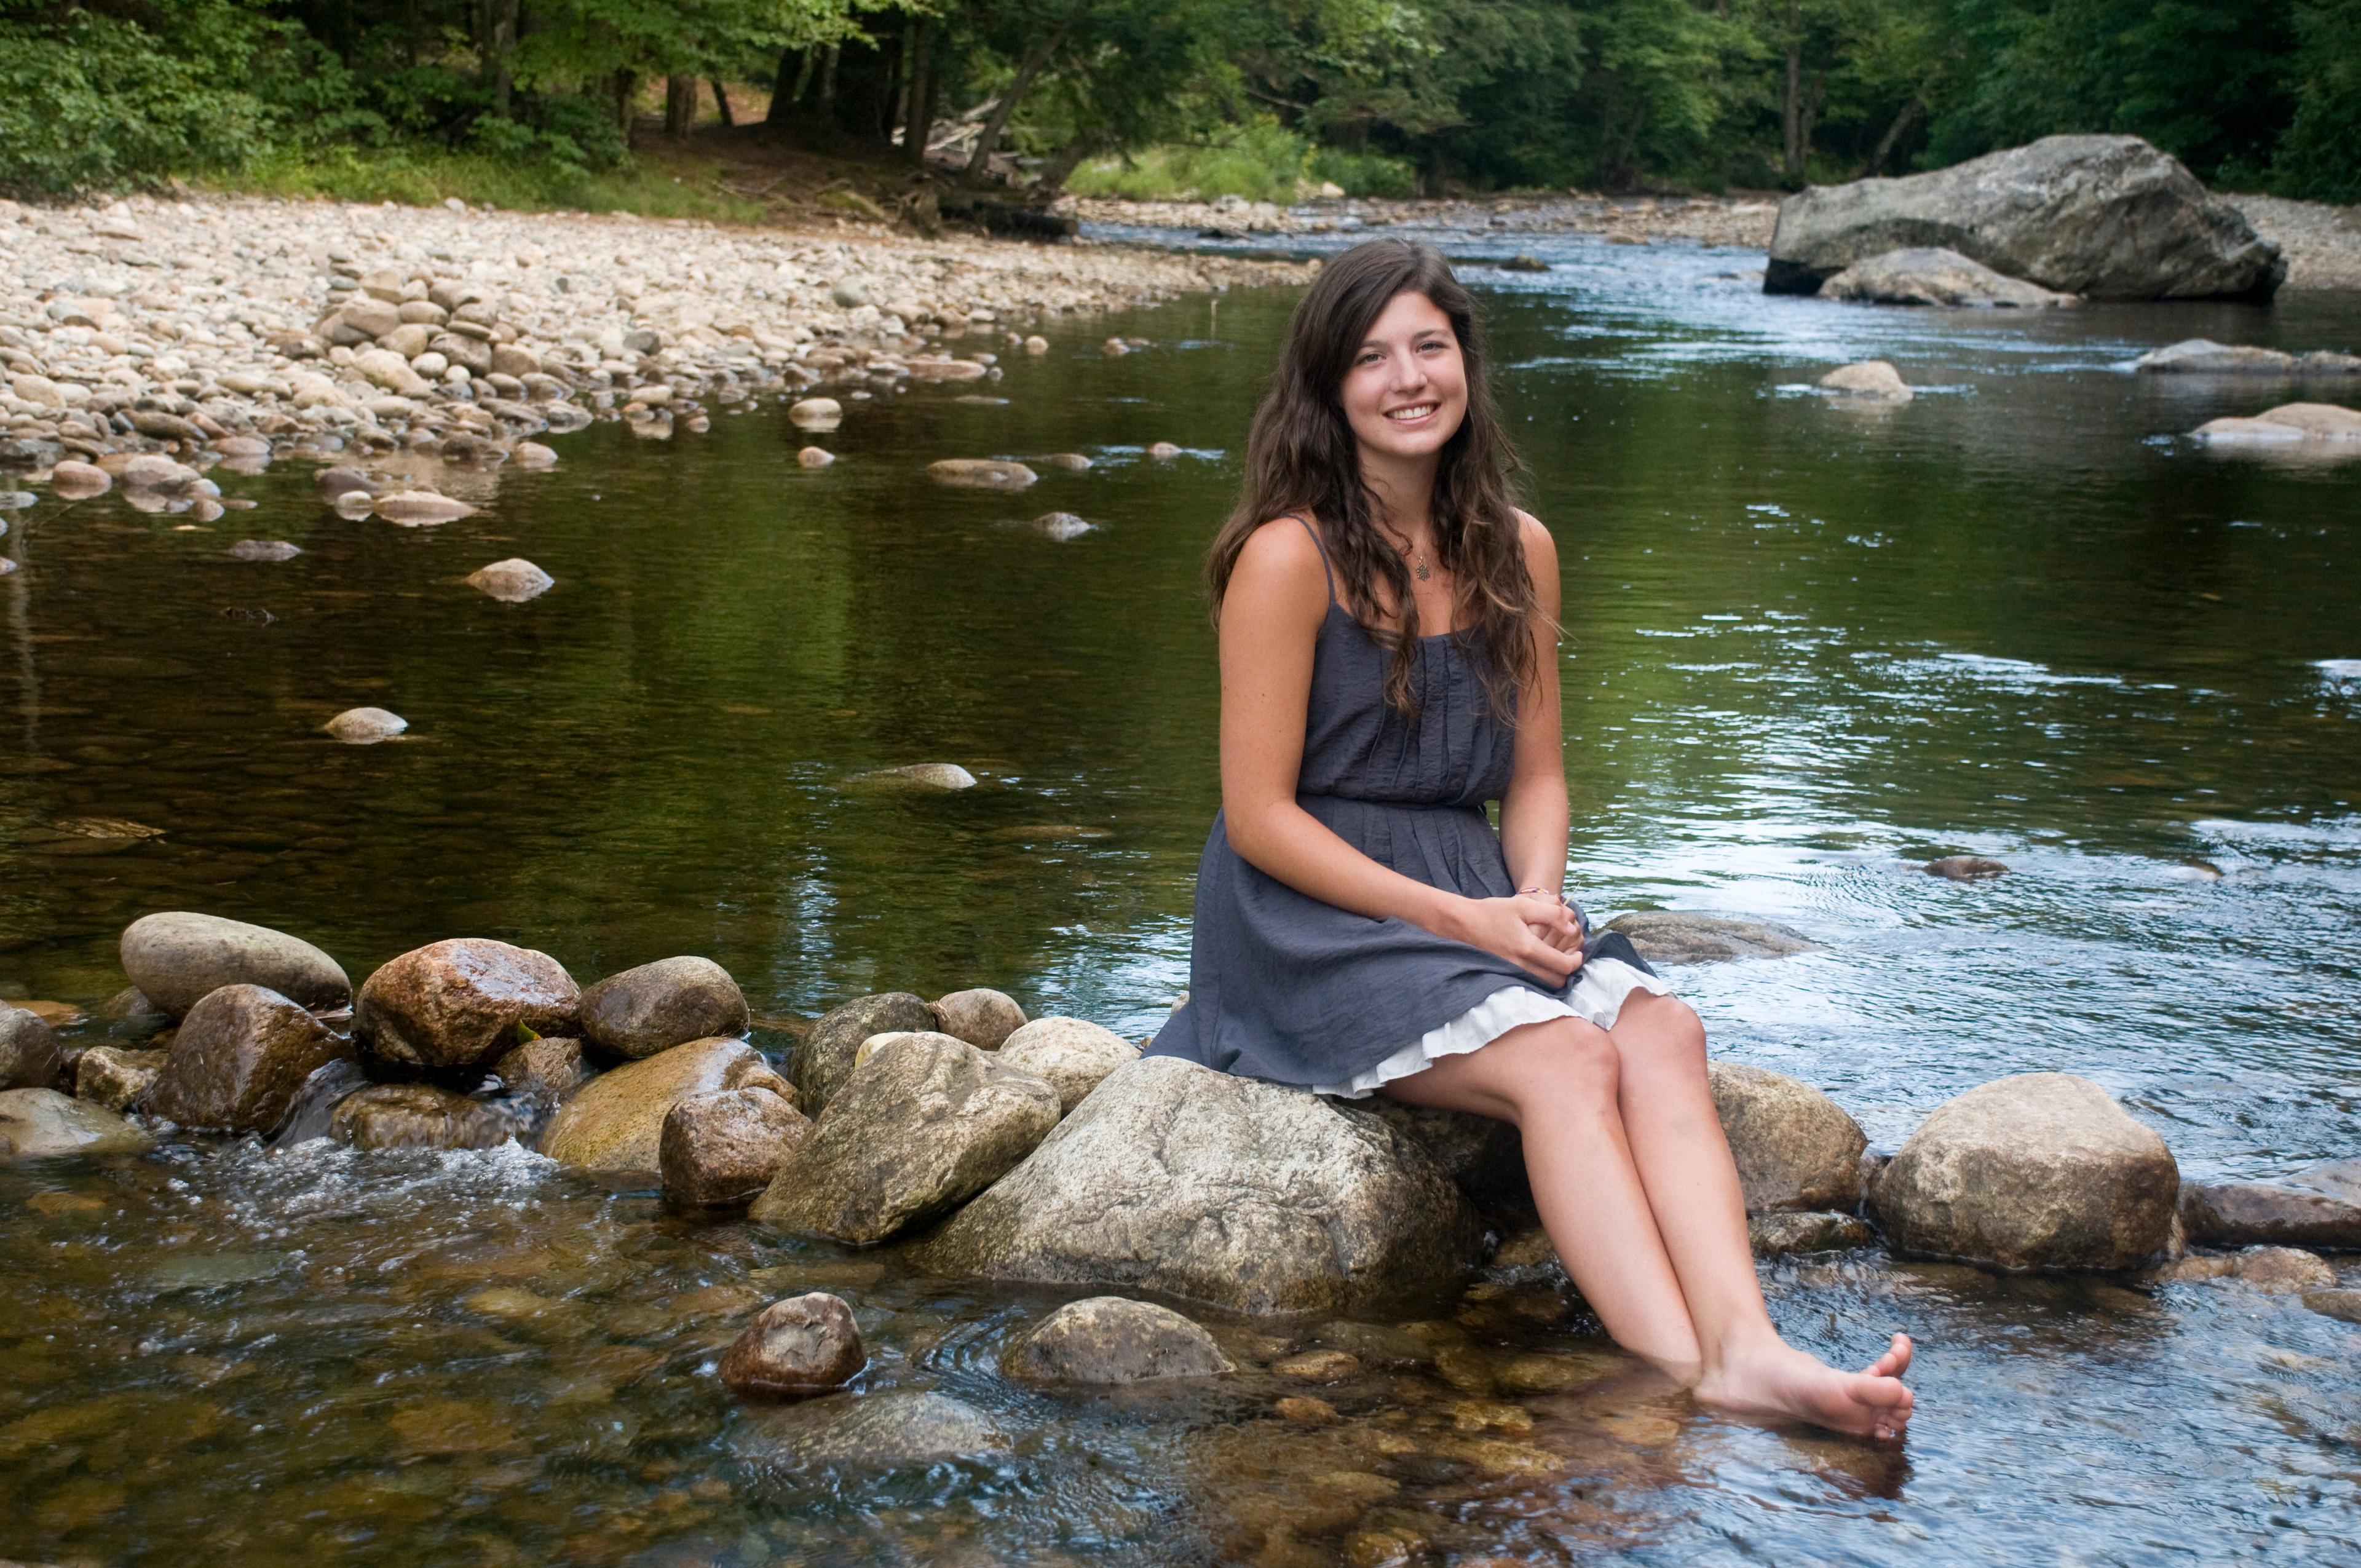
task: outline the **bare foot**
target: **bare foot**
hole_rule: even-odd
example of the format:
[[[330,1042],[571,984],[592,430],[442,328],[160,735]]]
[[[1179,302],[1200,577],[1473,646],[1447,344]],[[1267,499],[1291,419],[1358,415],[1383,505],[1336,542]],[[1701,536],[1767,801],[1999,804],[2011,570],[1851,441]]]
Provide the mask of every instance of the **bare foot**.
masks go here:
[[[1844,1433],[1884,1439],[1899,1437],[1906,1428],[1914,1402],[1912,1392],[1898,1380],[1912,1360],[1914,1348],[1906,1335],[1896,1333],[1887,1351],[1861,1374],[1843,1374],[1803,1352],[1773,1341],[1731,1356],[1700,1381],[1694,1393],[1701,1403],[1737,1413],[1796,1419]]]

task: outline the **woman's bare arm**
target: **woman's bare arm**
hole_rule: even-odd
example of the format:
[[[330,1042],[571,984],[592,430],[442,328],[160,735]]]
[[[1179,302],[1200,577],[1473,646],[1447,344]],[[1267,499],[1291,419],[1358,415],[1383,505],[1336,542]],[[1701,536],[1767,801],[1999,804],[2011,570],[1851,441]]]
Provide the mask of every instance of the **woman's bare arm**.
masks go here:
[[[1572,972],[1573,961],[1535,933],[1513,899],[1469,899],[1393,872],[1357,851],[1296,804],[1314,648],[1328,603],[1326,579],[1318,550],[1301,523],[1281,519],[1266,524],[1249,538],[1233,571],[1220,613],[1221,767],[1224,822],[1231,848],[1256,868],[1310,896],[1373,918],[1397,918],[1498,954],[1557,984]]]
[[[1520,696],[1511,781],[1500,801],[1500,829],[1506,861],[1519,888],[1538,887],[1555,899],[1565,882],[1569,814],[1562,742],[1562,716],[1555,630],[1560,609],[1560,581],[1554,539],[1540,521],[1521,511],[1518,515],[1539,611],[1532,633],[1534,641],[1533,677]]]

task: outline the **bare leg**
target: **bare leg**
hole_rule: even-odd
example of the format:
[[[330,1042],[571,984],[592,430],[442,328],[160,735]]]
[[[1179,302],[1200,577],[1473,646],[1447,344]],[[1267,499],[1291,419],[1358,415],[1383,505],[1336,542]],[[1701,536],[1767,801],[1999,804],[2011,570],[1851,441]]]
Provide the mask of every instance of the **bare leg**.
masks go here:
[[[1866,1374],[1841,1374],[1784,1344],[1770,1323],[1757,1283],[1736,1174],[1707,1086],[1702,1027],[1681,1003],[1633,993],[1611,1036],[1573,1019],[1521,1027],[1467,1056],[1449,1058],[1386,1089],[1394,1098],[1488,1114],[1520,1125],[1537,1207],[1569,1273],[1617,1342],[1693,1386],[1702,1400],[1727,1409],[1801,1418],[1839,1430],[1873,1435],[1898,1434],[1909,1417],[1910,1393],[1896,1380],[1911,1352],[1903,1335]]]
[[[1907,1423],[1913,1399],[1897,1379],[1913,1354],[1906,1336],[1895,1335],[1886,1353],[1863,1374],[1843,1374],[1784,1343],[1768,1319],[1752,1258],[1739,1179],[1710,1096],[1704,1031],[1694,1012],[1675,999],[1634,992],[1626,1001],[1609,1036],[1619,1052],[1619,1107],[1634,1161],[1698,1334],[1704,1365],[1696,1390],[1701,1401],[1734,1409],[1797,1416],[1839,1430],[1879,1435],[1897,1435]]]

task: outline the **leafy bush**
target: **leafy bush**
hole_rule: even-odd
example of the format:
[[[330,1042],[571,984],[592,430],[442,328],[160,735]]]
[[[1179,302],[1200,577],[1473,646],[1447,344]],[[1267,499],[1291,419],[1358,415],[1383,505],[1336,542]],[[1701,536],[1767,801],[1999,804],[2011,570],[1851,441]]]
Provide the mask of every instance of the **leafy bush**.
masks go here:
[[[1334,183],[1351,196],[1405,198],[1417,194],[1417,172],[1410,161],[1373,152],[1351,152],[1333,148],[1321,148],[1312,154],[1308,166],[1308,179]]]
[[[1067,183],[1079,195],[1119,195],[1144,200],[1209,199],[1232,193],[1255,201],[1287,202],[1294,200],[1298,182],[1304,178],[1309,148],[1303,138],[1268,120],[1222,127],[1204,142],[1154,146],[1126,159],[1104,159],[1082,166]]]

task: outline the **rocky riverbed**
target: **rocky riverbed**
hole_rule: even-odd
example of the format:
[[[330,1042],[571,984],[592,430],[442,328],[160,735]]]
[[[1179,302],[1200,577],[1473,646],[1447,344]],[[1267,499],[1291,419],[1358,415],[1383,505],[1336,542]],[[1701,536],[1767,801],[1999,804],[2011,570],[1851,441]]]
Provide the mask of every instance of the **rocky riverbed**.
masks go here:
[[[102,206],[37,208],[0,202],[0,242],[13,260],[0,291],[0,404],[18,471],[161,444],[248,459],[309,435],[385,448],[456,433],[498,444],[623,410],[693,420],[706,402],[732,402],[764,389],[988,378],[998,354],[1024,350],[1031,323],[1239,285],[1300,281],[1296,265],[1082,244],[1048,247],[849,230],[822,235],[734,230],[683,220],[471,210],[456,202],[427,209],[210,197],[134,197]]]

